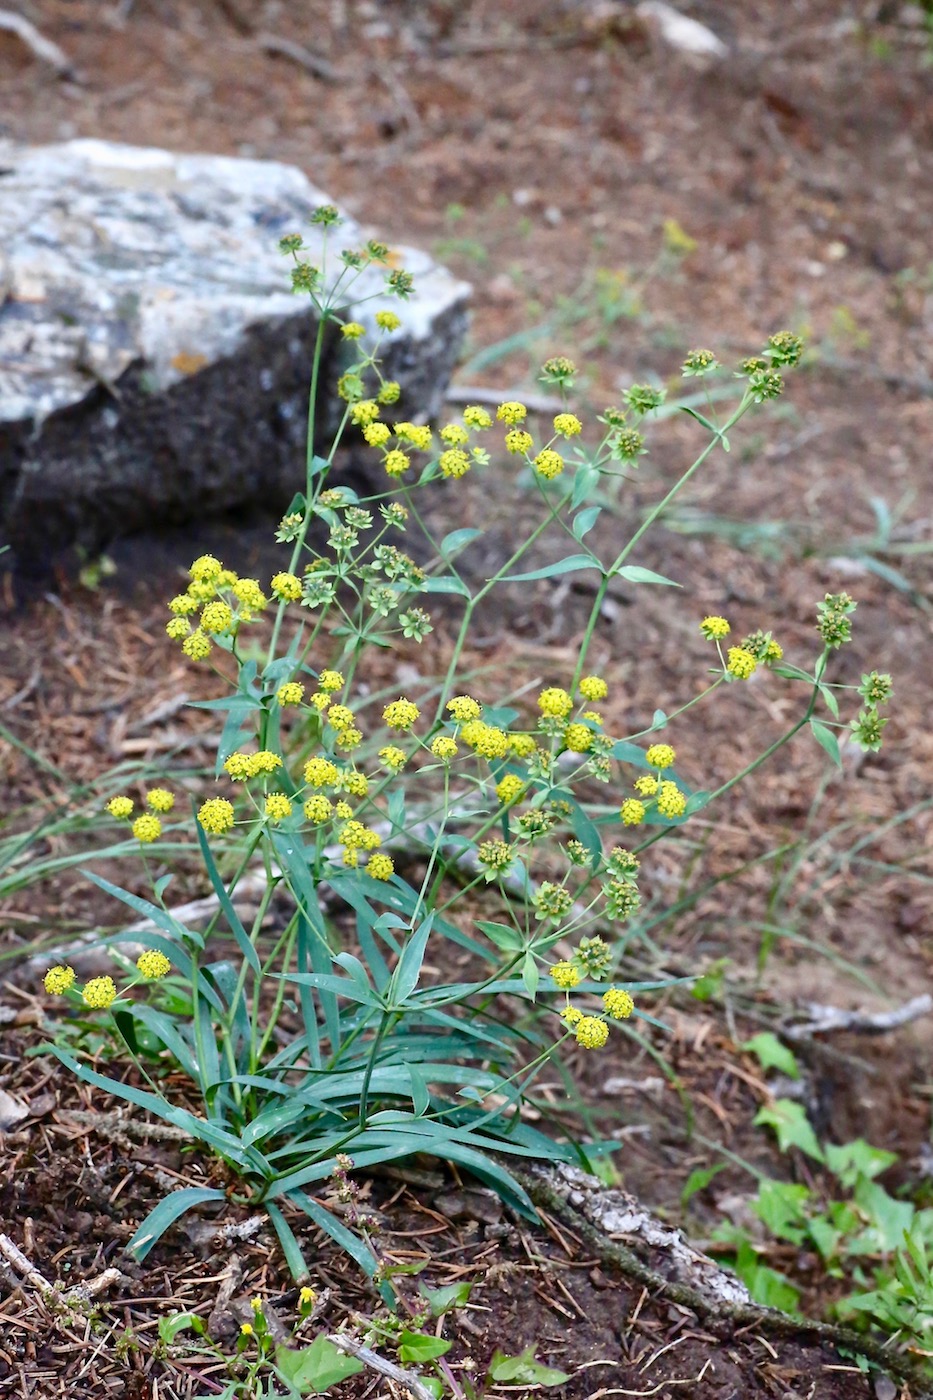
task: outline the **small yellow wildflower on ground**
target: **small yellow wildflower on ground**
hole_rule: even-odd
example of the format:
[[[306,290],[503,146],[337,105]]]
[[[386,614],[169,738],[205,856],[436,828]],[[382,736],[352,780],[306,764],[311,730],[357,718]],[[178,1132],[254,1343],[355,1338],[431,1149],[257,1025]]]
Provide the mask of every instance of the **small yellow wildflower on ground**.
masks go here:
[[[573,414],[565,412],[555,416],[553,422],[554,432],[566,438],[580,434],[582,430],[582,422]]]
[[[298,576],[289,572],[279,572],[272,577],[270,586],[273,594],[280,599],[287,601],[298,601],[302,594],[302,582]]]

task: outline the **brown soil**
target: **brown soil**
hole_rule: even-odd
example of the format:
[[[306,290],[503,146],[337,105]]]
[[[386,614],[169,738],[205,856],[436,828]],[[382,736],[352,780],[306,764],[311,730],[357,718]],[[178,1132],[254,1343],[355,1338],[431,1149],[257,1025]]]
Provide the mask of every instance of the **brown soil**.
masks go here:
[[[619,698],[607,716],[622,732],[682,703],[702,681],[706,656],[694,625],[703,612],[729,612],[737,630],[772,627],[794,660],[810,659],[814,600],[844,587],[859,598],[855,641],[837,664],[850,683],[873,666],[894,673],[897,696],[883,750],[824,780],[823,753],[802,737],[739,791],[708,828],[692,889],[758,857],[744,875],[705,895],[632,952],[633,969],[686,973],[731,959],[724,1003],[666,996],[651,1007],[674,1031],[655,1043],[695,1105],[697,1135],[690,1139],[678,1096],[634,1042],[571,1065],[596,1129],[622,1137],[624,1186],[672,1215],[690,1170],[713,1161],[708,1138],[780,1175],[802,1167],[777,1155],[749,1120],[772,1090],[736,1042],[808,1001],[880,1008],[929,986],[931,743],[926,717],[933,547],[925,489],[933,434],[931,221],[933,74],[922,30],[907,17],[877,22],[864,4],[682,4],[733,47],[723,66],[705,74],[674,53],[624,5],[446,2],[147,0],[105,6],[74,0],[31,0],[22,11],[70,54],[79,81],[57,80],[14,36],[0,32],[0,70],[5,96],[0,135],[39,143],[76,135],[289,160],[383,236],[426,244],[475,285],[471,354],[538,325],[541,333],[519,350],[465,366],[463,382],[529,389],[543,355],[566,352],[585,365],[579,406],[598,411],[633,379],[675,376],[686,347],[708,343],[728,362],[754,352],[771,329],[806,327],[813,352],[779,404],[750,422],[691,488],[688,505],[637,559],[686,583],[676,603],[667,590],[620,594],[597,632],[596,659]],[[159,1142],[130,1140],[69,1116],[76,1107],[105,1112],[45,1060],[19,1062],[40,1035],[30,992],[9,989],[2,1004],[26,1025],[4,1046],[0,1086],[32,1103],[33,1117],[5,1138],[0,1225],[51,1279],[82,1280],[116,1261],[124,1274],[92,1322],[50,1324],[29,1285],[11,1290],[0,1315],[0,1394],[168,1397],[215,1393],[200,1361],[154,1359],[155,1318],[177,1306],[210,1313],[231,1257],[174,1229],[143,1268],[128,1267],[119,1249],[171,1179],[203,1180],[210,1167]],[[540,1358],[573,1374],[566,1395],[845,1396],[871,1393],[849,1361],[762,1329],[729,1338],[597,1261],[559,1220],[540,1230],[448,1217],[431,1192],[377,1178],[371,1185],[389,1253],[428,1257],[431,1284],[477,1274],[476,1311],[454,1317],[455,1365],[534,1343]],[[11,579],[0,669],[0,720],[59,775],[3,744],[8,810],[91,800],[73,789],[121,759],[206,761],[210,724],[202,711],[148,718],[181,691],[208,696],[217,683],[183,665],[163,636],[161,600],[192,553],[208,547],[244,563],[265,558],[271,522],[246,514],[163,537],[115,542],[116,580],[90,592],[68,578],[15,606]],[[884,1038],[835,1037],[806,1051],[810,1102],[818,1132],[839,1142],[858,1134],[901,1154],[900,1182],[916,1183],[929,1135],[931,1032],[923,1020]],[[508,606],[471,657],[515,685],[564,674],[590,599],[550,583]],[[712,787],[778,734],[792,711],[781,685],[737,687],[676,731],[691,781]],[[77,879],[65,875],[9,902],[2,928],[7,952],[116,916]],[[693,456],[698,435],[684,419],[652,431],[651,453],[625,498],[626,514],[645,510]],[[288,1319],[295,1299],[276,1248],[265,1236],[236,1247],[234,1301],[260,1293]],[[322,1324],[374,1307],[355,1274],[320,1244],[320,1281],[331,1289]],[[732,1167],[693,1205],[701,1235],[752,1186]],[[680,888],[683,853],[660,846],[645,863],[645,890],[659,901]],[[269,49],[268,34],[303,45],[336,70],[332,81]],[[774,1257],[775,1268],[797,1269],[814,1310],[826,1281],[805,1261]],[[670,218],[699,243],[688,257],[658,256]],[[561,1080],[538,1087],[543,1107],[569,1122]],[[771,851],[798,841],[794,876],[781,885]],[[439,612],[428,658],[443,657],[451,627]],[[504,537],[491,530],[474,558],[478,577]],[[756,965],[765,925],[778,931],[762,978]],[[455,523],[472,523],[483,497],[466,492]],[[191,875],[173,885],[179,901],[204,892]],[[884,501],[895,523],[879,532],[871,499]],[[218,1329],[235,1329],[236,1310],[219,1310]],[[502,518],[523,505],[503,487]],[[414,656],[388,658],[387,678]]]

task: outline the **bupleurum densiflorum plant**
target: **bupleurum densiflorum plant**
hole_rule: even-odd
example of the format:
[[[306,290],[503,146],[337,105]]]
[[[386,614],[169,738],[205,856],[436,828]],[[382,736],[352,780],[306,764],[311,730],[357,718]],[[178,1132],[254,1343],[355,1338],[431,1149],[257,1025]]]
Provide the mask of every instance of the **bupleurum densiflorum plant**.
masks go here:
[[[648,421],[665,399],[661,388],[634,384],[597,419],[592,436],[568,403],[576,368],[565,356],[546,361],[541,379],[566,405],[543,421],[518,400],[466,407],[456,420],[426,425],[381,368],[405,325],[394,306],[414,294],[411,280],[380,243],[333,254],[337,212],[327,207],[314,216],[321,243],[315,262],[298,234],[282,240],[296,290],[309,295],[318,327],[312,362],[305,480],[276,531],[283,560],[267,579],[244,577],[212,554],[198,556],[168,610],[167,632],[191,663],[214,668],[227,692],[206,704],[223,718],[213,786],[189,810],[169,785],[109,800],[109,817],[127,826],[153,883],[149,901],[96,876],[96,884],[151,920],[146,947],[121,990],[109,976],[80,984],[65,963],[48,971],[45,988],[108,1020],[139,1069],[136,1084],[108,1077],[61,1043],[54,1051],[82,1077],[180,1126],[225,1162],[234,1187],[188,1187],[170,1194],[139,1227],[130,1246],[140,1257],[187,1208],[231,1198],[266,1209],[297,1280],[308,1274],[293,1223],[300,1214],[332,1234],[385,1289],[390,1285],[365,1237],[352,1234],[312,1193],[350,1152],[357,1168],[423,1151],[466,1167],[526,1215],[534,1209],[502,1157],[573,1157],[602,1148],[554,1142],[519,1113],[536,1073],[564,1043],[594,1053],[622,1039],[651,984],[625,984],[618,971],[642,902],[637,881],[645,851],[712,803],[807,725],[838,760],[839,688],[825,677],[828,657],[849,638],[854,602],[830,595],[818,607],[819,654],[812,672],[790,664],[769,630],[734,639],[728,617],[706,616],[696,624],[710,648],[709,677],[696,695],[635,733],[616,733],[611,686],[590,657],[612,581],[648,588],[673,582],[630,559],[645,533],[751,408],[782,393],[784,369],[799,360],[801,341],[782,332],[738,370],[737,402],[725,421],[687,409],[707,438],[703,451],[608,560],[586,542],[599,517],[645,456]],[[491,700],[463,675],[475,619],[488,629],[494,590],[583,571],[598,578],[573,668],[548,676],[533,702],[512,700],[505,675]],[[768,672],[805,687],[798,719],[747,766],[711,792],[693,789],[678,762],[676,719],[724,686],[757,683]],[[488,579],[478,583],[457,562],[480,529],[455,528],[438,540],[421,505],[425,489],[450,491],[452,517],[469,472],[489,477],[479,494],[489,500],[500,472],[523,473],[537,499],[537,515]],[[443,671],[387,693],[372,658],[432,633],[431,599],[441,593],[461,616]],[[193,830],[216,905],[205,929],[187,927],[168,903],[162,840]],[[863,678],[851,741],[873,750],[880,741],[891,678],[874,672]],[[335,334],[343,356],[335,386],[340,412],[326,452],[319,452],[318,406],[325,346]],[[381,482],[363,497],[335,474],[339,449],[353,435],[370,449]],[[182,1069],[197,1087],[204,1111],[176,1102],[165,1064]],[[573,553],[536,568],[534,549],[547,533],[572,540]],[[710,350],[689,353],[682,371],[692,382],[722,370]],[[246,879],[260,899],[247,920],[239,894]],[[128,928],[114,945],[140,937]]]

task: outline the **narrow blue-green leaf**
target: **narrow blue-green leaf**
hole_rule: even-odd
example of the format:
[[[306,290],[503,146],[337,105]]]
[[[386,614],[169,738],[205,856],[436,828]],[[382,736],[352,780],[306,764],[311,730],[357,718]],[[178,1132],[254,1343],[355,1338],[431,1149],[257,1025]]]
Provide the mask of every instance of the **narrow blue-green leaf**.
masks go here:
[[[602,512],[601,506],[592,506],[581,511],[574,517],[572,528],[574,537],[581,542],[589,531],[593,528]]]
[[[411,1084],[411,1093],[413,1110],[416,1116],[420,1117],[427,1113],[430,1106],[430,1097],[426,1080],[419,1067],[414,1064],[408,1064],[407,1069]]]
[[[311,876],[307,855],[298,834],[272,830],[270,836],[281,866],[287,877],[289,885],[306,917],[307,923],[307,950],[315,973],[324,974],[330,966],[332,956],[319,903],[317,889]],[[340,1012],[335,996],[322,990],[320,998],[328,1037],[333,1047],[341,1044]]]
[[[128,1003],[123,1010],[153,1033],[173,1056],[181,1068],[194,1080],[198,1081],[198,1067],[190,1045],[182,1037],[173,1019],[145,1003]]]
[[[450,532],[440,541],[439,553],[445,560],[450,561],[466,546],[483,533],[480,529],[465,527]]]
[[[342,997],[351,1002],[363,1005],[378,1006],[382,1004],[371,988],[363,988],[352,979],[339,977],[333,974],[297,973],[271,974],[279,976],[285,981],[301,986],[309,986]]]
[[[261,965],[259,957],[234,907],[225,883],[219,873],[208,841],[207,834],[199,821],[195,821],[196,832],[201,852],[208,874],[222,910],[235,938],[238,948],[249,965],[258,976],[261,972]]]
[[[570,556],[538,569],[532,571],[508,575],[501,581],[505,582],[530,581],[549,578],[586,569],[596,569],[603,573],[602,566],[596,558],[588,554],[579,554]]]
[[[303,1285],[310,1277],[310,1271],[305,1261],[296,1237],[280,1209],[275,1203],[270,1201],[265,1203],[265,1208],[274,1227],[280,1243],[286,1263],[296,1285]]]
[[[369,1277],[373,1277],[377,1267],[377,1261],[367,1245],[316,1201],[301,1190],[292,1188],[287,1191],[286,1198],[290,1200],[339,1245],[341,1249],[356,1261]],[[330,1162],[330,1170],[333,1171],[334,1163]]]
[[[575,475],[571,499],[571,509],[577,509],[589,496],[592,491],[599,485],[599,471],[587,463],[578,469]]]
[[[811,718],[809,722],[811,730],[817,741],[826,752],[836,766],[842,768],[842,760],[837,737],[833,730],[817,719]]]
[[[245,1147],[261,1141],[266,1137],[274,1135],[303,1115],[307,1111],[304,1103],[293,1101],[264,1110],[243,1129],[240,1137]]]
[[[660,730],[666,727],[668,723],[668,717],[663,709],[658,708],[654,712],[652,720],[651,730],[654,731]]]
[[[188,1211],[198,1205],[208,1201],[223,1202],[226,1198],[224,1191],[213,1188],[199,1187],[186,1187],[170,1193],[146,1216],[125,1248],[139,1260],[144,1258],[166,1230]]]
[[[697,421],[715,437],[719,437],[719,431],[714,424],[709,421],[705,416],[691,408],[685,404],[678,405],[680,411],[684,412]]]
[[[189,938],[198,945],[203,945],[203,941],[196,935],[192,935],[173,915],[147,900],[132,894],[91,871],[81,870],[82,875],[103,891],[113,896],[175,938]]]
[[[827,684],[820,684],[819,691],[821,696],[828,709],[836,720],[839,716],[839,706],[838,701],[832,689]]]
[[[699,790],[688,796],[684,815],[688,817],[705,807],[710,801],[712,796],[711,792]]]
[[[622,565],[618,571],[618,576],[630,582],[635,583],[653,584],[680,587],[680,584],[649,569],[633,565]]]
[[[522,966],[521,980],[528,997],[534,1002],[540,981],[539,970],[533,954],[529,951],[523,959]]]
[[[418,983],[427,943],[433,924],[433,912],[425,918],[404,947],[402,955],[394,973],[390,986],[389,997],[394,1005],[401,1006],[405,1004]]]
[[[421,584],[421,591],[427,593],[444,593],[455,594],[470,599],[471,595],[467,586],[457,577],[449,575],[429,577]]]
[[[336,955],[334,959],[335,963],[343,968],[360,988],[370,993],[372,989],[366,969],[358,958],[353,954],[345,952]]]
[[[521,933],[509,926],[497,922],[485,921],[476,921],[476,926],[499,948],[505,951],[517,951],[521,949],[524,941]]]

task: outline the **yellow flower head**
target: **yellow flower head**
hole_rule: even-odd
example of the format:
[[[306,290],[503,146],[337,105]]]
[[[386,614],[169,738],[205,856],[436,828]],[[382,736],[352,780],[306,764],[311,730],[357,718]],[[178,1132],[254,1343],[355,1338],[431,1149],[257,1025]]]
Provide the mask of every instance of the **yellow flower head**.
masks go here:
[[[441,472],[445,477],[457,479],[463,476],[470,470],[471,462],[467,454],[461,448],[455,447],[448,449],[439,455],[438,462]]]
[[[83,1000],[87,1006],[97,1009],[105,1009],[111,1005],[117,996],[117,990],[112,978],[108,976],[93,978],[87,982],[83,990]]]
[[[559,719],[565,718],[573,708],[573,700],[566,690],[556,687],[544,689],[538,696],[538,705],[544,715]]]
[[[361,730],[355,726],[351,726],[338,732],[336,739],[336,747],[345,752],[350,752],[359,746],[362,741],[363,736]]]
[[[289,572],[279,572],[272,577],[270,585],[272,593],[280,599],[288,601],[298,601],[302,594],[302,582],[298,576]]]
[[[376,312],[375,319],[377,326],[388,332],[393,332],[401,327],[402,322],[396,313],[386,310]]]
[[[447,445],[453,447],[462,446],[468,443],[469,439],[469,435],[466,429],[462,425],[456,424],[448,424],[440,429],[439,434],[442,441]]]
[[[517,775],[507,773],[496,786],[496,794],[501,806],[508,806],[518,801],[523,794],[526,786],[523,780]]]
[[[749,651],[740,647],[732,647],[728,649],[727,672],[738,679],[749,679],[757,668],[757,658]]]
[[[126,796],[121,795],[113,798],[108,801],[106,805],[106,809],[114,818],[123,819],[129,817],[133,810],[134,806],[133,800]]]
[[[582,433],[582,423],[576,416],[570,413],[565,412],[557,415],[553,421],[554,432],[566,439]]]
[[[352,711],[346,705],[332,705],[329,710],[328,715],[328,721],[336,730],[342,730],[351,727],[355,721],[355,717]]]
[[[177,616],[182,617],[191,615],[198,610],[199,603],[197,599],[188,594],[174,596],[170,601],[168,605],[170,611]]]
[[[463,418],[466,425],[475,430],[482,430],[490,428],[492,424],[492,418],[486,409],[480,406],[472,405],[464,408]]]
[[[258,611],[266,606],[267,600],[261,589],[257,580],[250,578],[242,578],[237,580],[233,587],[232,591],[244,608],[249,610]]]
[[[652,796],[657,793],[660,785],[660,781],[657,777],[650,775],[643,775],[635,781],[634,786],[637,792],[642,796]]]
[[[166,625],[165,632],[172,640],[180,640],[186,637],[191,630],[190,625],[184,617],[173,617]]]
[[[408,422],[394,424],[395,435],[398,439],[407,443],[417,450],[422,451],[430,450],[432,443],[432,432],[429,426],[416,424]]]
[[[578,1008],[568,1004],[560,1012],[561,1019],[569,1026],[576,1026],[583,1018],[583,1013]]]
[[[506,435],[504,440],[507,451],[511,454],[526,454],[533,445],[533,438],[527,431],[520,429],[512,429]]]
[[[394,871],[394,863],[388,855],[379,853],[370,857],[364,868],[366,873],[372,878],[384,881],[390,879]]]
[[[431,742],[430,749],[432,754],[443,761],[448,762],[457,756],[458,747],[455,741],[450,736],[439,735]]]
[[[341,773],[341,788],[355,798],[362,798],[368,795],[369,789],[369,781],[364,773],[354,769]]]
[[[341,328],[341,334],[344,339],[354,341],[362,337],[365,333],[365,327],[357,322],[351,321],[344,324]]]
[[[252,775],[252,757],[238,750],[230,755],[223,764],[224,769],[232,781],[244,781]]]
[[[404,765],[407,757],[403,750],[395,746],[390,745],[384,747],[379,750],[379,757],[384,766],[392,772],[398,772]]]
[[[350,804],[344,800],[339,800],[334,807],[334,815],[339,819],[345,821],[351,819],[353,815],[353,810]]]
[[[261,750],[249,758],[250,777],[266,773],[272,773],[282,766],[282,758],[272,750]]]
[[[582,979],[579,970],[569,961],[561,961],[551,966],[548,972],[549,977],[553,980],[558,988],[569,991],[578,986]]]
[[[602,997],[605,1013],[614,1019],[627,1019],[632,1013],[634,1009],[634,1003],[632,997],[627,991],[611,986]]]
[[[233,620],[233,613],[228,604],[220,600],[215,600],[205,606],[201,615],[200,625],[204,632],[211,634],[219,634],[228,630]]]
[[[146,950],[137,958],[136,965],[141,975],[150,980],[158,980],[165,976],[171,969],[171,961],[159,950]]]
[[[496,414],[497,419],[504,422],[511,427],[515,427],[521,424],[527,416],[527,409],[525,405],[516,401],[505,401],[498,406]]]
[[[389,426],[381,422],[373,422],[363,427],[363,437],[370,446],[377,447],[385,445],[392,436]]]
[[[162,828],[159,818],[150,814],[142,814],[132,824],[132,835],[140,842],[146,844],[156,841],[161,836]]]
[[[182,652],[191,659],[196,660],[206,659],[213,648],[210,640],[203,630],[199,628],[185,637],[182,643]]]
[[[661,783],[659,795],[657,801],[657,808],[660,814],[668,818],[675,818],[683,815],[686,807],[686,797],[676,786],[673,782],[666,781]]]
[[[505,757],[508,751],[509,739],[505,732],[497,727],[488,725],[481,720],[474,720],[466,723],[460,730],[460,736],[464,743],[480,756],[489,759]]]
[[[335,787],[340,781],[340,771],[332,761],[321,757],[313,757],[306,763],[303,774],[305,783],[314,788]]]
[[[240,1332],[243,1337],[251,1337],[254,1333],[254,1329],[251,1323],[245,1322],[240,1324]]]
[[[460,695],[451,698],[447,703],[446,708],[458,723],[463,723],[480,718],[482,707],[472,696]]]
[[[175,804],[175,797],[171,792],[163,788],[153,788],[146,793],[146,802],[153,811],[165,814],[171,811]]]
[[[705,617],[699,625],[702,633],[709,640],[717,640],[725,638],[731,630],[730,624],[724,617],[712,615]]]
[[[46,991],[53,995],[62,995],[75,983],[75,970],[69,966],[56,965],[47,971],[44,978],[44,986]]]
[[[646,752],[646,760],[650,767],[662,770],[672,766],[676,756],[674,748],[668,744],[660,743],[650,746]]]
[[[353,404],[350,409],[350,420],[357,426],[366,426],[374,421],[379,417],[380,409],[378,403],[372,399],[362,399]]]
[[[582,677],[579,683],[579,692],[587,701],[596,702],[605,698],[608,693],[608,686],[606,681],[600,677],[593,675]]]
[[[198,810],[198,820],[206,832],[213,834],[222,834],[232,828],[234,824],[234,810],[232,804],[224,798],[212,798],[204,802]]]
[[[402,731],[410,729],[420,715],[420,710],[414,703],[404,698],[400,699],[389,704],[384,708],[382,717],[388,727]]]
[[[387,474],[394,477],[403,475],[411,465],[409,456],[405,453],[398,449],[393,449],[387,453],[383,461],[383,465]]]
[[[609,1032],[606,1022],[599,1018],[591,1016],[584,1016],[576,1025],[575,1035],[578,1043],[586,1049],[598,1049],[604,1046],[608,1039]]]
[[[189,571],[191,578],[198,582],[204,582],[216,579],[223,571],[223,564],[213,556],[208,554],[199,557],[193,562]]]
[[[565,749],[572,753],[585,753],[592,747],[594,736],[593,731],[583,724],[573,723],[568,726],[564,734],[563,741]]]
[[[285,794],[277,792],[268,794],[265,799],[264,807],[266,817],[271,821],[275,822],[285,819],[292,814],[292,803]]]
[[[644,803],[636,799],[628,798],[622,804],[620,810],[620,818],[625,825],[640,825],[644,820],[646,809]]]
[[[305,817],[311,822],[316,825],[320,824],[328,819],[332,813],[333,809],[331,801],[324,794],[314,794],[305,801],[303,809]]]
[[[318,683],[320,689],[326,692],[331,693],[338,691],[345,685],[345,680],[344,676],[341,672],[330,669],[326,669],[319,674]]]
[[[560,454],[551,449],[543,449],[534,459],[534,465],[539,475],[548,480],[554,479],[564,471],[564,461]]]
[[[304,686],[297,682],[286,682],[281,685],[275,694],[278,702],[282,707],[301,704],[304,694]]]
[[[524,733],[508,735],[508,749],[511,754],[520,759],[526,759],[534,753],[536,748],[536,742],[533,735]]]

